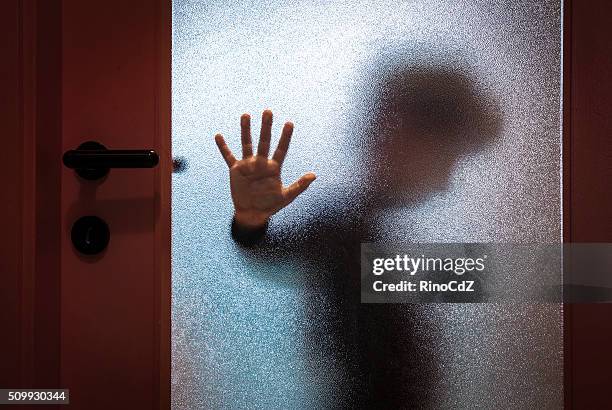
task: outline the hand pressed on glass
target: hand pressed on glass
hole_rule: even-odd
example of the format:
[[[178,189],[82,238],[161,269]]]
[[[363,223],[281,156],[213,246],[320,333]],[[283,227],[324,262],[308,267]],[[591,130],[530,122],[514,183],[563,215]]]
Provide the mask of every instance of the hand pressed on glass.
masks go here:
[[[310,183],[316,179],[315,173],[307,173],[290,185],[283,188],[280,176],[281,168],[288,149],[293,130],[293,124],[288,122],[284,125],[278,146],[271,159],[268,158],[270,148],[272,121],[272,113],[269,109],[262,114],[262,123],[259,142],[256,155],[253,155],[253,146],[251,138],[250,117],[247,113],[241,116],[241,137],[243,158],[237,161],[220,133],[214,137],[218,147],[230,170],[230,179],[231,193],[235,211],[234,217],[237,224],[245,228],[256,229],[265,225],[271,216],[288,205],[299,195],[307,189]]]

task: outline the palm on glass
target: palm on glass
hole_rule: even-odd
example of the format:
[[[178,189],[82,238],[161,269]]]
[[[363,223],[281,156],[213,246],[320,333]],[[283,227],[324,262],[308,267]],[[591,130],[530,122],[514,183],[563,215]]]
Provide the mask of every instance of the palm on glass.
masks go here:
[[[289,186],[283,187],[280,176],[283,162],[287,153],[293,130],[293,124],[288,122],[284,125],[278,146],[271,159],[268,158],[271,144],[272,112],[266,109],[262,116],[262,123],[259,142],[256,155],[253,155],[253,146],[251,138],[250,117],[247,113],[241,116],[241,125],[242,159],[237,161],[220,133],[215,136],[216,143],[230,170],[230,179],[231,193],[235,211],[235,220],[239,225],[249,228],[257,228],[265,225],[270,217],[288,205],[298,196],[305,191],[316,177],[314,173],[306,173]]]

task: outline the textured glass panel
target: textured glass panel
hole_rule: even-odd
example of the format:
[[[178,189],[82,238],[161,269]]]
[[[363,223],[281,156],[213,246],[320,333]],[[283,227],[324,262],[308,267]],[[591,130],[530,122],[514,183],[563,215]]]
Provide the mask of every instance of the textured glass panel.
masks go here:
[[[558,305],[360,305],[358,254],[360,241],[459,242],[555,242],[560,240],[560,1],[547,0],[538,2],[445,0],[431,1],[218,1],[173,0],[173,151],[187,160],[187,168],[173,177],[173,331],[172,404],[177,408],[352,408],[386,404],[395,407],[454,408],[562,408],[562,312]],[[220,131],[238,156],[239,150],[239,115],[251,112],[254,138],[258,135],[262,109],[271,108],[275,113],[274,136],[278,138],[284,120],[295,122],[294,138],[283,171],[283,181],[290,182],[308,170],[319,176],[306,193],[273,218],[266,241],[254,249],[240,249],[228,235],[232,212],[227,168],[216,149],[212,136]]]

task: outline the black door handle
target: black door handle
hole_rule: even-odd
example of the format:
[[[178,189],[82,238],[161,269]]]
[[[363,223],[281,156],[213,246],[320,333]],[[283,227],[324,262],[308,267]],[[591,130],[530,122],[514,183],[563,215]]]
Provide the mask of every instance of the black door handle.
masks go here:
[[[154,168],[159,162],[159,155],[153,150],[110,150],[100,143],[93,141],[89,141],[82,144],[75,150],[66,151],[63,156],[63,162],[66,167],[74,169],[78,175],[87,180],[94,180],[102,178],[108,174],[110,168]]]

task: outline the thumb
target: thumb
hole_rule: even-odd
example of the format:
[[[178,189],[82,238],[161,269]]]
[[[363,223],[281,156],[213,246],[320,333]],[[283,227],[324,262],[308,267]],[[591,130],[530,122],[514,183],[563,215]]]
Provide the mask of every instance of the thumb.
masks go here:
[[[283,189],[284,207],[291,203],[294,199],[306,190],[312,182],[316,179],[316,175],[313,173],[307,173],[302,176],[296,181],[287,187]]]

